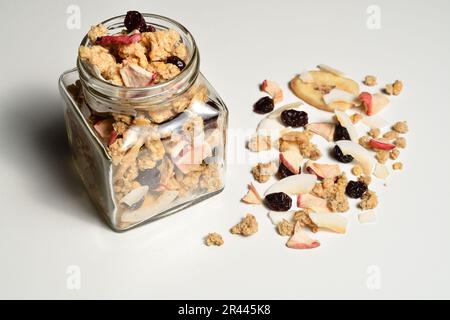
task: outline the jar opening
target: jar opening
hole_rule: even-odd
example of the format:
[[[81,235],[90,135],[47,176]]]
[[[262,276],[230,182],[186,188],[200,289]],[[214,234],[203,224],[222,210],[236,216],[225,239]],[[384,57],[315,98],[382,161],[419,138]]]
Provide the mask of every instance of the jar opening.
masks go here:
[[[147,23],[153,26],[158,30],[163,30],[174,29],[180,35],[181,41],[186,47],[188,55],[188,60],[185,67],[179,74],[164,82],[144,87],[126,87],[111,83],[98,76],[90,66],[85,62],[78,58],[77,63],[79,73],[83,88],[87,96],[88,100],[95,99],[97,103],[105,103],[111,105],[117,104],[117,108],[121,109],[125,106],[127,109],[132,108],[138,109],[143,107],[143,105],[155,104],[168,98],[177,96],[185,92],[195,81],[199,72],[199,53],[194,39],[190,32],[181,24],[169,18],[159,15],[142,13]],[[101,22],[108,30],[110,34],[116,34],[121,32],[125,29],[124,22],[125,15],[120,15]],[[80,45],[86,46],[90,46],[91,42],[86,34]]]

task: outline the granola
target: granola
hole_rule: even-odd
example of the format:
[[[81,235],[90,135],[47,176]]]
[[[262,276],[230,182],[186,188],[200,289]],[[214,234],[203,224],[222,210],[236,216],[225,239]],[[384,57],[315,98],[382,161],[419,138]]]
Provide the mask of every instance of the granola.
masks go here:
[[[394,141],[394,145],[399,148],[403,148],[402,149],[406,148],[407,144],[406,139],[404,137],[400,137],[398,138]]]
[[[393,170],[402,170],[403,168],[403,163],[401,162],[394,162],[392,166]]]
[[[408,125],[406,121],[400,121],[396,123],[395,123],[392,128],[395,131],[401,134],[407,133],[409,130]]]
[[[367,75],[364,80],[365,81],[363,81],[366,86],[376,86],[377,84],[377,78],[375,76],[371,75]]]
[[[248,144],[249,151],[250,150],[254,152],[266,151],[271,149],[272,148],[272,144],[271,137],[269,136],[265,136],[256,135],[252,136]]]
[[[375,192],[369,190],[362,196],[361,200],[363,200],[359,203],[359,207],[364,210],[368,210],[373,209],[378,205],[378,198]]]
[[[312,190],[312,194],[320,198],[327,200],[327,205],[329,209],[333,212],[345,212],[349,210],[349,205],[347,196],[345,195],[345,191],[348,181],[344,172],[335,181],[329,178],[325,179],[321,182],[316,184]]]
[[[243,236],[249,236],[255,234],[258,230],[258,224],[256,220],[255,216],[251,215],[252,214],[247,214],[241,221],[241,222],[237,224],[230,229],[231,234],[239,234]]]
[[[221,235],[217,233],[209,233],[206,238],[205,240],[205,244],[208,246],[222,246],[224,243],[224,241]]]
[[[314,233],[318,232],[319,227],[312,221],[309,215],[309,213],[310,213],[308,209],[305,209],[295,212],[293,219],[294,221],[299,223],[301,227],[306,227],[310,229]]]
[[[270,162],[266,163],[259,163],[252,169],[252,173],[255,180],[261,183],[265,183],[266,182],[274,175],[277,170],[277,167],[274,162]]]
[[[277,228],[278,233],[282,236],[291,236],[294,230],[294,223],[283,219],[282,221],[278,223]]]
[[[392,84],[387,84],[385,88],[386,93],[390,95],[399,95],[403,89],[403,84],[401,81],[397,80]]]

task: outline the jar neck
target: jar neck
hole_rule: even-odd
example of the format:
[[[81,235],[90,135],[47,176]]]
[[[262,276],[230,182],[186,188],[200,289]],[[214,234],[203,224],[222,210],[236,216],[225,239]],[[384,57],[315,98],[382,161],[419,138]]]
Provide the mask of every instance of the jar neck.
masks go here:
[[[184,69],[176,76],[168,81],[147,87],[126,87],[113,84],[105,80],[100,76],[85,62],[78,58],[77,63],[78,70],[86,102],[92,109],[98,112],[114,112],[134,115],[140,110],[149,110],[155,105],[159,105],[169,102],[189,90],[196,80],[199,74],[199,53],[194,39],[187,29],[173,20],[161,16],[149,14],[143,14],[147,22],[153,25],[158,30],[174,29],[180,34],[181,40],[185,45],[188,52],[188,60]],[[119,16],[102,22],[109,30],[112,34],[122,31],[124,27],[123,22],[125,16]],[[87,35],[82,41],[81,45],[90,45]]]

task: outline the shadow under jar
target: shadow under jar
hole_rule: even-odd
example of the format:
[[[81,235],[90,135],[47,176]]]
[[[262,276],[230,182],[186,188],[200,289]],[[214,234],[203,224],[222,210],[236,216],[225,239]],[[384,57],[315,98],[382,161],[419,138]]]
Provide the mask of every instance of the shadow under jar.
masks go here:
[[[187,29],[171,19],[151,14],[143,14],[146,21],[158,30],[174,29],[178,32],[187,50],[186,66],[178,75],[168,81],[145,87],[126,87],[116,85],[104,80],[85,61],[78,59],[76,68],[62,74],[59,85],[65,104],[65,120],[75,166],[91,199],[113,229],[117,231],[127,230],[144,222],[148,222],[173,213],[218,193],[224,188],[225,166],[225,151],[228,111],[218,94],[199,71],[199,55],[194,39]],[[103,21],[110,34],[120,34],[124,28],[124,15]],[[84,46],[90,45],[88,35],[81,41]]]

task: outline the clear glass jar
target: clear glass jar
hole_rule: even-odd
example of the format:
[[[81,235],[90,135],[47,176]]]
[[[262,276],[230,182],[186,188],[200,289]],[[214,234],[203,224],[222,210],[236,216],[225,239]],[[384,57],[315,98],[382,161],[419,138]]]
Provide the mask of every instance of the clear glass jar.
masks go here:
[[[133,88],[115,85],[102,79],[83,61],[78,59],[76,68],[62,74],[59,83],[60,91],[65,103],[65,120],[75,166],[93,202],[115,231],[124,231],[144,222],[155,220],[173,213],[216,194],[223,190],[225,173],[225,151],[228,111],[218,94],[199,71],[199,54],[193,37],[182,25],[168,18],[144,13],[145,20],[158,30],[175,29],[179,34],[188,51],[186,67],[177,76],[165,82],[151,86]],[[124,29],[123,15],[102,22],[108,29],[110,34],[119,33]],[[87,35],[81,45],[90,45]]]

